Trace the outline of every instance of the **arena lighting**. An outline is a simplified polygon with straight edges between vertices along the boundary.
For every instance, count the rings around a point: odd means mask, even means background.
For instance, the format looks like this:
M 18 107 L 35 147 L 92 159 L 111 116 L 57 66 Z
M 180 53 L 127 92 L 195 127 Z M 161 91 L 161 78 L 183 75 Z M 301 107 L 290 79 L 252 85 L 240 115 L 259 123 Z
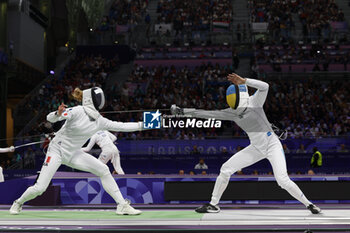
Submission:
M 114 41 L 114 44 L 118 44 L 119 43 L 116 39 L 116 41 Z
M 93 30 L 92 28 L 89 29 L 91 33 Z
M 52 76 L 53 75 L 55 74 L 54 70 L 50 70 L 49 72 Z

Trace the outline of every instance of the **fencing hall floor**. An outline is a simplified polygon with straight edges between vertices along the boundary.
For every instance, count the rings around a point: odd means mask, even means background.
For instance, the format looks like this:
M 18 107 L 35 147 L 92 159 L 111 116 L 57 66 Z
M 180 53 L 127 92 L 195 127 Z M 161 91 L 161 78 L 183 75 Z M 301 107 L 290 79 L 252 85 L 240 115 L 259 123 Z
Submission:
M 313 232 L 350 232 L 350 205 L 320 205 L 322 209 L 322 214 L 316 215 L 311 214 L 308 210 L 299 205 L 294 206 L 284 205 L 259 205 L 223 206 L 222 212 L 214 214 L 199 214 L 194 212 L 193 206 L 187 205 L 170 205 L 162 206 L 144 205 L 136 206 L 144 212 L 138 216 L 119 216 L 115 214 L 115 208 L 111 206 L 73 206 L 45 207 L 36 207 L 24 206 L 23 210 L 20 215 L 10 215 L 8 211 L 10 206 L 6 205 L 0 206 L 0 231 L 34 232 L 53 231 L 57 232 L 84 231 L 123 231 L 128 230 L 128 232 L 186 232 L 190 231 L 201 232 L 296 232 L 303 232 L 306 230 Z

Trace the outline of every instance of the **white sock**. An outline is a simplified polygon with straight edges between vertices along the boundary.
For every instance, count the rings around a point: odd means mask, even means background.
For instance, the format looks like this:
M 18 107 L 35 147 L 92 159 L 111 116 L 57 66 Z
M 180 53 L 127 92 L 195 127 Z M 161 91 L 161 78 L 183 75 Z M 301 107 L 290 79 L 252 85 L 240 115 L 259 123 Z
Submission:
M 122 195 L 116 182 L 110 173 L 101 177 L 100 177 L 102 185 L 106 192 L 114 199 L 117 204 L 126 204 L 126 202 Z
M 24 203 L 35 198 L 39 195 L 40 195 L 40 191 L 39 193 L 35 186 L 36 185 L 29 187 L 22 195 L 18 200 L 17 198 L 17 202 L 21 204 L 25 204 Z
M 225 190 L 229 182 L 230 176 L 226 176 L 221 173 L 220 174 L 217 178 L 215 184 L 214 189 L 212 193 L 212 198 L 210 204 L 213 205 L 217 205 L 219 202 L 223 193 Z
M 305 196 L 298 186 L 292 181 L 290 180 L 289 184 L 285 187 L 284 188 L 285 190 L 289 192 L 289 194 L 293 196 L 296 199 L 302 203 L 307 207 L 308 205 L 312 204 Z

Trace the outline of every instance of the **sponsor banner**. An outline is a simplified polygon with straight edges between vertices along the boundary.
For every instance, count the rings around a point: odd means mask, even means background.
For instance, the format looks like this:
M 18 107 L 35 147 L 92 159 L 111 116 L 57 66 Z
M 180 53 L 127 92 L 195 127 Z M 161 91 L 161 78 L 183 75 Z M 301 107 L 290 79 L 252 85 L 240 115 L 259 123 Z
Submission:
M 217 139 L 195 140 L 124 140 L 118 140 L 118 149 L 124 154 L 161 154 L 189 154 L 194 146 L 195 144 L 202 154 L 219 154 L 223 147 L 226 147 L 229 153 L 235 153 L 237 146 L 245 147 L 250 143 L 248 138 L 232 138 L 230 139 Z M 320 151 L 336 151 L 342 143 L 350 147 L 350 143 L 347 138 L 333 138 L 311 139 L 295 139 L 289 138 L 286 140 L 282 141 L 282 144 L 286 144 L 290 150 L 294 151 L 298 149 L 300 144 L 303 144 L 307 152 L 312 152 L 313 147 L 317 146 Z
M 129 140 L 118 141 L 118 147 L 121 152 L 125 154 L 157 154 L 164 155 L 189 154 L 192 150 L 194 145 L 196 145 L 201 154 L 218 154 L 225 146 L 228 151 L 234 152 L 239 144 L 242 148 L 250 144 L 248 139 L 210 139 L 206 140 L 145 140 L 141 141 Z
M 150 204 L 157 204 L 172 203 L 164 199 L 164 191 L 166 182 L 215 182 L 217 176 L 190 176 L 186 175 L 182 176 L 166 176 L 164 175 L 160 176 L 154 175 L 137 177 L 125 175 L 117 177 L 117 182 L 123 197 L 129 199 L 131 203 Z M 60 198 L 63 205 L 82 204 L 115 204 L 115 202 L 104 189 L 99 178 L 86 176 L 79 178 L 54 178 L 51 183 L 55 186 L 61 186 Z M 19 197 L 26 189 L 26 188 L 34 183 L 36 179 L 20 179 L 8 181 L 0 184 L 0 190 L 7 190 L 0 193 L 0 204 L 10 204 Z M 296 176 L 290 178 L 294 181 L 330 181 L 334 182 L 339 181 L 349 181 L 349 177 L 344 176 L 329 176 L 327 177 L 319 176 L 314 177 Z M 229 181 L 242 182 L 264 182 L 275 181 L 274 177 L 244 176 L 232 176 Z M 227 203 L 241 203 L 241 200 L 234 200 L 232 201 L 224 201 Z M 192 200 L 193 203 L 203 202 L 204 201 Z M 186 203 L 186 201 L 178 201 L 181 203 Z
M 152 140 L 127 140 L 124 138 L 118 138 L 117 145 L 122 154 L 149 155 L 153 154 L 156 155 L 163 155 L 190 154 L 191 151 L 194 145 L 196 145 L 201 154 L 220 154 L 220 151 L 225 147 L 230 154 L 236 152 L 237 146 L 244 147 L 248 146 L 250 142 L 248 138 L 240 138 L 235 137 L 235 138 L 204 139 L 180 140 L 173 139 L 167 140 L 162 139 Z M 286 144 L 290 151 L 294 152 L 299 148 L 300 144 L 303 144 L 305 149 L 308 153 L 312 152 L 314 145 L 322 152 L 338 152 L 341 144 L 344 144 L 346 148 L 350 148 L 350 141 L 348 137 L 341 138 L 300 139 L 287 138 L 280 143 Z M 36 163 L 39 169 L 45 161 L 45 157 L 39 146 L 34 145 L 30 147 L 36 152 L 37 150 Z M 21 155 L 26 151 L 23 149 L 20 153 Z M 4 178 L 17 178 L 12 176 Z M 25 173 L 25 170 L 20 170 Z M 158 128 L 153 130 L 159 130 Z

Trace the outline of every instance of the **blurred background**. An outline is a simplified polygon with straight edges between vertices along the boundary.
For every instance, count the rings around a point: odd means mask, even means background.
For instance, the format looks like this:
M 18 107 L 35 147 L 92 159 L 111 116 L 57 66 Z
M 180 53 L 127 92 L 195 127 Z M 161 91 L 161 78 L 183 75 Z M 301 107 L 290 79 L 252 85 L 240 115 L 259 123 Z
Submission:
M 70 95 L 75 86 L 83 89 L 98 85 L 104 89 L 107 101 L 104 111 L 114 111 L 148 109 L 165 109 L 173 105 L 206 109 L 226 109 L 225 91 L 229 84 L 225 78 L 227 74 L 235 72 L 242 76 L 264 80 L 270 84 L 269 94 L 264 108 L 270 122 L 288 131 L 288 138 L 282 141 L 290 174 L 350 174 L 350 94 L 350 43 L 349 38 L 350 0 L 294 0 L 290 1 L 248 0 L 64 0 L 0 0 L 0 147 L 46 140 L 44 136 L 58 130 L 62 124 L 53 125 L 45 120 L 47 113 L 56 110 L 62 101 L 69 106 L 77 105 Z M 218 174 L 221 164 L 250 143 L 245 134 L 234 122 L 223 122 L 221 129 L 185 129 L 177 128 L 154 130 L 136 133 L 117 133 L 122 166 L 127 174 Z M 0 164 L 4 170 L 5 180 L 34 174 L 43 164 L 47 143 L 20 148 L 14 152 L 0 155 Z M 267 162 L 262 161 L 240 172 L 246 175 L 271 175 L 272 169 Z M 142 121 L 142 113 L 104 114 L 107 118 L 119 121 Z M 323 165 L 317 168 L 311 167 L 311 159 L 316 149 L 323 154 Z M 198 163 L 205 163 L 209 169 L 194 169 Z M 100 151 L 97 147 L 92 151 L 96 156 Z M 73 171 L 63 166 L 60 171 Z

